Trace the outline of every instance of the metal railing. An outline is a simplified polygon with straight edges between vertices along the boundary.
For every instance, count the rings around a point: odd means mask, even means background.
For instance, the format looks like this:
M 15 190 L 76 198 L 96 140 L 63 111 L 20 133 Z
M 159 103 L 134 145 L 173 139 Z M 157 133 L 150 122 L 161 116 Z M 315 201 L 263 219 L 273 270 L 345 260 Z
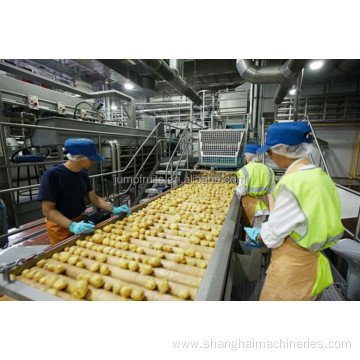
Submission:
M 104 195 L 104 177 L 106 176 L 124 173 L 135 160 L 146 144 L 149 139 L 155 139 L 155 144 L 137 172 L 133 176 L 138 176 L 158 146 L 163 141 L 167 141 L 167 139 L 158 136 L 158 128 L 163 123 L 159 123 L 150 133 L 149 135 L 133 134 L 116 134 L 117 137 L 125 137 L 146 138 L 131 158 L 125 167 L 116 171 L 102 173 L 102 164 L 100 162 L 101 173 L 90 176 L 94 184 L 96 178 L 101 178 L 102 190 L 102 195 Z M 6 168 L 8 181 L 12 185 L 12 179 L 10 171 L 11 167 L 15 166 L 17 167 L 22 165 L 13 165 L 9 163 L 9 157 L 7 151 L 4 128 L 7 126 L 14 127 L 35 128 L 53 131 L 62 130 L 78 133 L 97 134 L 101 153 L 101 135 L 110 135 L 114 136 L 114 134 L 109 132 L 74 129 L 68 129 L 45 126 L 39 126 L 24 124 L 17 124 L 4 122 L 0 122 L 0 140 L 4 153 L 5 164 L 2 168 Z M 15 218 L 15 227 L 20 227 L 19 218 L 14 197 L 14 193 L 19 191 L 39 188 L 40 184 L 35 184 L 14 188 L 0 190 L 0 195 L 3 194 L 10 193 L 13 213 Z M 16 234 L 30 229 L 45 223 L 46 222 L 41 222 L 23 228 L 4 235 L 0 235 L 0 239 L 6 236 L 9 237 Z M 63 162 L 66 160 L 57 160 L 59 161 L 43 162 L 39 162 L 35 165 L 44 165 Z M 127 193 L 131 186 L 126 189 L 126 190 L 108 198 L 111 199 L 116 198 Z M 24 164 L 26 167 L 34 164 Z M 158 151 L 156 151 L 156 159 L 158 156 Z M 63 156 L 59 153 L 60 158 Z M 134 170 L 136 168 L 134 162 Z

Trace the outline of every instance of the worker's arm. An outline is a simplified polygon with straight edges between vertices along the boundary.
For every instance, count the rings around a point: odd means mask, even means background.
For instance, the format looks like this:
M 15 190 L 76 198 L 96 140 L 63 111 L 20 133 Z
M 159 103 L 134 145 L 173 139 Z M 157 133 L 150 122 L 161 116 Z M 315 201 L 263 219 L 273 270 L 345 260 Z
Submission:
M 240 198 L 245 195 L 247 194 L 247 184 L 246 184 L 241 176 L 239 176 L 239 181 L 237 187 L 236 186 L 235 191 L 238 197 Z
M 97 195 L 94 190 L 92 190 L 87 194 L 90 201 L 90 202 L 98 208 L 103 209 L 110 212 L 113 210 L 113 206 L 112 204 L 108 204 L 105 200 Z
M 305 234 L 307 230 L 306 217 L 292 192 L 285 187 L 279 190 L 276 200 L 274 208 L 270 214 L 268 221 L 262 225 L 260 234 L 257 238 L 257 240 L 262 240 L 268 248 L 276 248 L 282 245 L 284 240 L 292 231 L 296 231 L 301 236 Z
M 71 220 L 66 217 L 60 212 L 55 208 L 56 204 L 57 203 L 49 201 L 43 200 L 42 201 L 42 211 L 45 217 L 50 220 L 63 227 L 68 228 L 72 222 Z

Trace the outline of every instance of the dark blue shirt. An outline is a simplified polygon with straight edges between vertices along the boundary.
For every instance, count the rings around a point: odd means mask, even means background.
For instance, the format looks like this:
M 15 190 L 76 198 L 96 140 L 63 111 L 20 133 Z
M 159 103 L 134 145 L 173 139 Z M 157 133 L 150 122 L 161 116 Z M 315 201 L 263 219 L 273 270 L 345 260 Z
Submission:
M 44 200 L 54 202 L 56 203 L 56 209 L 69 219 L 72 219 L 80 215 L 86 210 L 85 196 L 93 189 L 87 171 L 83 169 L 79 172 L 73 172 L 68 169 L 62 164 L 60 164 L 46 171 L 42 178 L 37 198 L 40 201 Z

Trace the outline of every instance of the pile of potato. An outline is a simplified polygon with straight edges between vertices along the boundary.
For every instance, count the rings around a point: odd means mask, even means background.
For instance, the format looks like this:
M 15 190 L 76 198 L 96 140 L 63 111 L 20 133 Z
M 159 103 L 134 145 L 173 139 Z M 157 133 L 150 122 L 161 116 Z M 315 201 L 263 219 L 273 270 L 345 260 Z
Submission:
M 17 279 L 42 290 L 67 300 L 194 300 L 218 237 L 234 193 L 234 184 L 186 184 L 150 202 L 146 206 L 122 219 L 95 230 L 94 234 L 80 237 L 73 245 L 53 254 L 51 258 L 39 260 L 33 268 L 23 270 Z

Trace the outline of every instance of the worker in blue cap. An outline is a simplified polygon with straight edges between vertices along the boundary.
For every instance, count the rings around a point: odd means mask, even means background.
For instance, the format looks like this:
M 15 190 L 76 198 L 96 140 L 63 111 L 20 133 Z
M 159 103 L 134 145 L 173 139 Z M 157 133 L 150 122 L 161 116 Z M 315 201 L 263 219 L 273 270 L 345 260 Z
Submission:
M 103 161 L 104 157 L 97 153 L 95 143 L 90 139 L 67 139 L 64 145 L 68 152 L 67 156 L 68 160 L 64 164 L 60 164 L 46 171 L 42 178 L 38 194 L 37 199 L 42 202 L 42 212 L 47 219 L 46 221 L 47 231 L 51 244 L 55 244 L 67 238 L 73 234 L 79 234 L 85 232 L 92 232 L 95 226 L 92 222 L 87 223 L 81 220 L 81 215 L 86 209 L 85 197 L 87 196 L 90 202 L 98 208 L 110 211 L 114 214 L 119 214 L 123 212 L 131 213 L 130 209 L 125 205 L 118 207 L 113 206 L 97 195 L 92 187 L 87 171 L 91 166 L 97 162 Z
M 341 208 L 339 196 L 332 180 L 322 169 L 312 164 L 309 160 L 308 155 L 312 150 L 311 140 L 308 136 L 312 129 L 304 122 L 275 123 L 268 128 L 265 145 L 257 150 L 258 155 L 266 151 L 278 167 L 288 169 L 278 183 L 273 193 L 275 203 L 270 206 L 270 215 L 267 222 L 263 224 L 261 228 L 246 228 L 245 230 L 254 242 L 263 244 L 272 249 L 271 260 L 261 295 L 259 300 L 317 300 L 321 294 L 333 281 L 329 261 L 320 251 L 333 245 L 341 239 L 344 229 L 341 220 Z
M 263 222 L 266 221 L 269 214 L 267 194 L 274 190 L 275 178 L 273 170 L 261 162 L 261 156 L 256 154 L 256 151 L 261 147 L 256 144 L 248 144 L 243 155 L 247 164 L 236 173 L 239 180 L 238 185 L 235 190 L 236 194 L 242 202 L 242 206 L 243 210 L 242 215 L 242 223 L 247 226 L 260 227 Z

